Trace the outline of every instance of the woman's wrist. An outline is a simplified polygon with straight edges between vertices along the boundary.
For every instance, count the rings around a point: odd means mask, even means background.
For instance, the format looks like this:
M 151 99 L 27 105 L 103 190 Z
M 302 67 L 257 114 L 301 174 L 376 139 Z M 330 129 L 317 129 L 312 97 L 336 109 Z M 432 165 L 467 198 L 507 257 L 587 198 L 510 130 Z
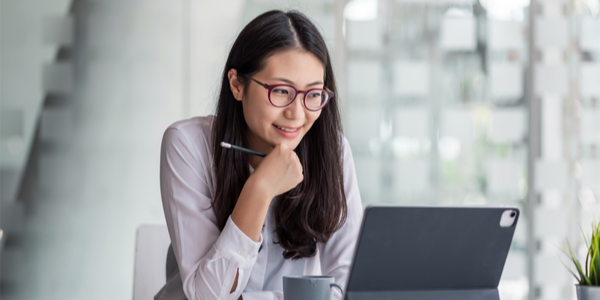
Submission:
M 244 186 L 231 215 L 231 219 L 244 234 L 256 242 L 258 242 L 260 238 L 263 225 L 272 197 L 270 197 L 267 189 L 263 188 L 261 184 L 249 178 Z
M 275 196 L 269 184 L 261 178 L 257 176 L 253 176 L 253 173 L 248 179 L 245 184 L 243 188 L 248 190 L 249 194 L 254 196 L 256 196 L 252 198 L 264 199 L 264 201 L 270 202 Z

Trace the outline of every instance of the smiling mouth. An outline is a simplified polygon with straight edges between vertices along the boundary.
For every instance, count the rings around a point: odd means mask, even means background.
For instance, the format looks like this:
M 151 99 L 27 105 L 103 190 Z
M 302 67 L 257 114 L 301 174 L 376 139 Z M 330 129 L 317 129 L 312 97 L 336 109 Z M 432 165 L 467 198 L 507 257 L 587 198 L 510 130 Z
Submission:
M 301 127 L 293 128 L 289 128 L 283 127 L 276 125 L 272 125 L 279 129 L 286 132 L 294 132 L 298 131 Z

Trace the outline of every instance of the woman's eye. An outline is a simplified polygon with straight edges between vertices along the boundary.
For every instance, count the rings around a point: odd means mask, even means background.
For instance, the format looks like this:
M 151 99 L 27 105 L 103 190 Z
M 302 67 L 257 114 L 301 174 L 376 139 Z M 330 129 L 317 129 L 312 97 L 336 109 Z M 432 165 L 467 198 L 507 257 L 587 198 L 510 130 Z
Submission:
M 272 91 L 278 94 L 288 94 L 288 91 L 284 89 L 275 89 Z
M 321 93 L 317 92 L 313 92 L 315 93 L 311 93 L 309 96 L 309 97 L 314 98 L 319 98 L 321 97 Z

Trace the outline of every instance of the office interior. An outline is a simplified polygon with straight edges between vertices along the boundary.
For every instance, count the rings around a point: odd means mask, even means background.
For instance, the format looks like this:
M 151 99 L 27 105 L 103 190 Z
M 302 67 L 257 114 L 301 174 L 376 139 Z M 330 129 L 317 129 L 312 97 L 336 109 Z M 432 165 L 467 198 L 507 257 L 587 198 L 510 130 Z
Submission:
M 222 70 L 227 53 L 242 26 L 269 9 L 299 9 L 318 25 L 328 45 L 338 83 L 345 134 L 352 148 L 363 206 L 374 204 L 466 206 L 517 206 L 522 212 L 499 285 L 502 300 L 575 299 L 574 279 L 563 265 L 567 239 L 578 256 L 584 258 L 586 251 L 583 235 L 600 216 L 600 0 L 592 0 L 234 0 L 226 1 L 164 0 L 0 0 L 1 25 L 0 248 L 0 299 L 133 299 L 137 232 L 141 226 L 165 227 L 158 181 L 160 141 L 166 127 L 177 120 L 213 113 Z

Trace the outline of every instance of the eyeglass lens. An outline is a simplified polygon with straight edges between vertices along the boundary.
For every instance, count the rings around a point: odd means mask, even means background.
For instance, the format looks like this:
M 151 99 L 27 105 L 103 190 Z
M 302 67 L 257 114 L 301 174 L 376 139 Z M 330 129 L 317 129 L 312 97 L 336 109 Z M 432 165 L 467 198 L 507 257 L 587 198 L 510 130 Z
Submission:
M 271 91 L 270 95 L 270 99 L 273 104 L 277 106 L 283 106 L 287 105 L 294 100 L 297 95 L 296 89 L 288 86 L 275 86 Z M 329 94 L 320 89 L 313 89 L 308 91 L 304 98 L 305 98 L 305 104 L 308 109 L 316 109 L 320 107 L 323 103 L 326 103 L 329 97 Z

